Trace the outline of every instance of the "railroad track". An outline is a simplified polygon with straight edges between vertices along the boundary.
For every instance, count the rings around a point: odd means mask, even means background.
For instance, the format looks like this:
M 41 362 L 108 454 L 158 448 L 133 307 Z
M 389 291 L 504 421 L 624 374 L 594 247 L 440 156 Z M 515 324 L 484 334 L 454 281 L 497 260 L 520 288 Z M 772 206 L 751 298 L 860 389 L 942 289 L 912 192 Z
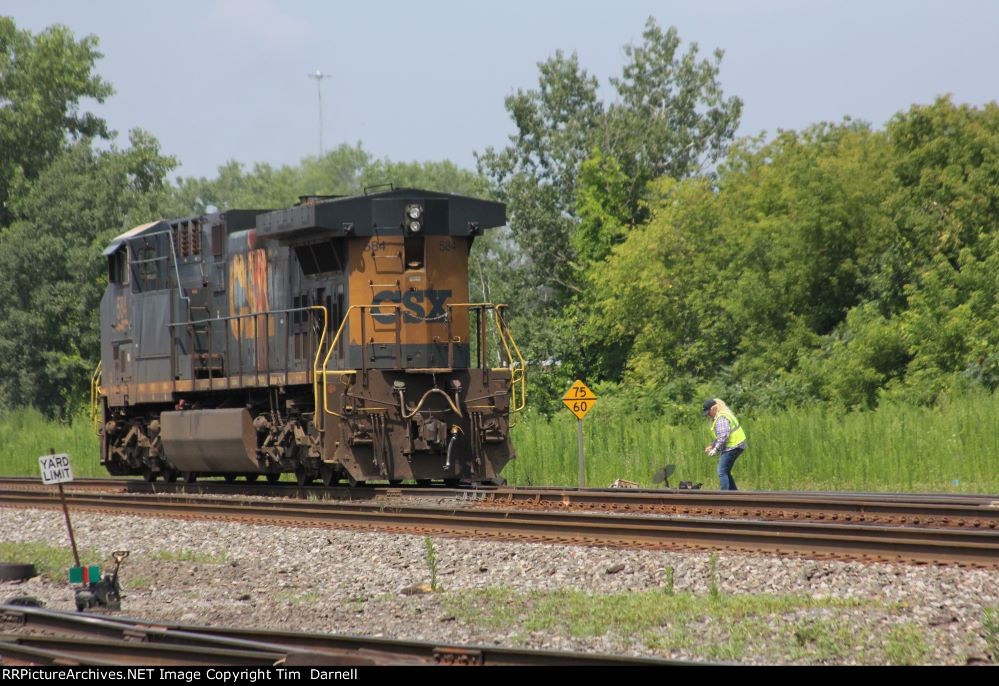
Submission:
M 5 665 L 62 666 L 152 666 L 279 667 L 290 671 L 297 667 L 324 665 L 342 668 L 393 665 L 516 666 L 584 666 L 633 665 L 660 666 L 695 663 L 660 659 L 471 646 L 334 635 L 181 625 L 120 617 L 54 611 L 31 607 L 0 605 L 0 663 Z M 295 678 L 290 673 L 280 678 Z
M 65 496 L 74 510 L 193 519 L 217 519 L 270 525 L 335 527 L 422 535 L 483 538 L 578 545 L 671 549 L 728 550 L 819 558 L 963 565 L 999 568 L 999 532 L 993 530 L 921 528 L 864 524 L 797 522 L 622 514 L 600 514 L 526 509 L 468 508 L 452 505 L 436 507 L 393 505 L 382 502 L 303 501 L 254 498 L 233 500 L 187 494 L 166 496 L 73 492 Z M 50 492 L 0 489 L 0 507 L 60 508 L 58 496 Z
M 291 484 L 254 484 L 207 481 L 193 484 L 153 483 L 132 479 L 82 479 L 67 486 L 70 491 L 108 491 L 122 493 L 261 496 L 311 500 L 385 501 L 415 499 L 431 501 L 453 501 L 465 507 L 526 508 L 544 510 L 626 513 L 788 521 L 868 524 L 894 526 L 999 530 L 999 496 L 931 494 L 826 493 L 806 492 L 734 492 L 679 490 L 527 488 L 430 488 L 375 486 L 355 489 L 343 487 L 301 487 Z M 52 490 L 37 479 L 21 478 L 0 478 L 0 486 L 28 490 Z

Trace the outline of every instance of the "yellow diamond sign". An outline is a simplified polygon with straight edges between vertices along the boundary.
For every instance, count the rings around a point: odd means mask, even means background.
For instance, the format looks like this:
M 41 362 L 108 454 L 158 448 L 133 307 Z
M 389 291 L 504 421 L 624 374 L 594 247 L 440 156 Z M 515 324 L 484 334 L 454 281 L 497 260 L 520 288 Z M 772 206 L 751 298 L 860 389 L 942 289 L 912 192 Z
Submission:
M 597 397 L 581 380 L 577 380 L 570 388 L 563 397 L 563 402 L 580 420 L 596 405 Z

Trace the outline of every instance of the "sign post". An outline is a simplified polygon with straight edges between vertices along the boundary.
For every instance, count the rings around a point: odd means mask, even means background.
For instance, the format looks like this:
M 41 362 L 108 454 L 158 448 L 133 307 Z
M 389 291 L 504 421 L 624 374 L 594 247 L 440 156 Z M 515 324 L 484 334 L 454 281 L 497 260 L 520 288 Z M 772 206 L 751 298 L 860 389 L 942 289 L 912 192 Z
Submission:
M 57 484 L 61 502 L 66 522 L 76 567 L 80 567 L 80 563 L 76 544 L 64 495 L 62 484 L 73 480 L 69 458 L 68 454 L 55 454 L 54 448 L 49 455 L 39 456 L 39 461 L 43 484 Z
M 597 397 L 581 380 L 577 380 L 570 388 L 563 397 L 563 402 L 577 418 L 577 431 L 579 474 L 578 484 L 581 489 L 585 487 L 585 459 L 583 439 L 583 420 L 586 414 L 595 406 Z

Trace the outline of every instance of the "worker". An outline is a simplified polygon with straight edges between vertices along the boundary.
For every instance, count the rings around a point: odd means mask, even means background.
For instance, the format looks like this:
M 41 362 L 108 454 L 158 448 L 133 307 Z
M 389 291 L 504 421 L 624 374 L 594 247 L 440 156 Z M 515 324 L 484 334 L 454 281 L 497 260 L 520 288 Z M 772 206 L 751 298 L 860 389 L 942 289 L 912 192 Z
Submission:
M 706 454 L 713 456 L 720 453 L 718 467 L 718 473 L 721 490 L 737 490 L 736 483 L 731 471 L 735 461 L 746 448 L 746 435 L 735 415 L 720 398 L 704 400 L 701 415 L 709 417 L 712 421 L 711 430 L 715 438 L 714 442 L 705 447 Z

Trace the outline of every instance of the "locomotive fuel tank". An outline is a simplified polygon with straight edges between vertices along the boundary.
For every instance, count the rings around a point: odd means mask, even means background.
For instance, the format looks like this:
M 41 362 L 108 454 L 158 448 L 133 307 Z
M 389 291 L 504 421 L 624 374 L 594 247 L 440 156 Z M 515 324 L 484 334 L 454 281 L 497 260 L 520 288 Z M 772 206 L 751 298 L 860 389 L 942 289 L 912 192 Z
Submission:
M 160 412 L 162 448 L 173 467 L 181 472 L 210 473 L 247 473 L 260 471 L 256 456 L 256 434 L 249 412 L 244 408 L 232 409 L 188 410 Z

